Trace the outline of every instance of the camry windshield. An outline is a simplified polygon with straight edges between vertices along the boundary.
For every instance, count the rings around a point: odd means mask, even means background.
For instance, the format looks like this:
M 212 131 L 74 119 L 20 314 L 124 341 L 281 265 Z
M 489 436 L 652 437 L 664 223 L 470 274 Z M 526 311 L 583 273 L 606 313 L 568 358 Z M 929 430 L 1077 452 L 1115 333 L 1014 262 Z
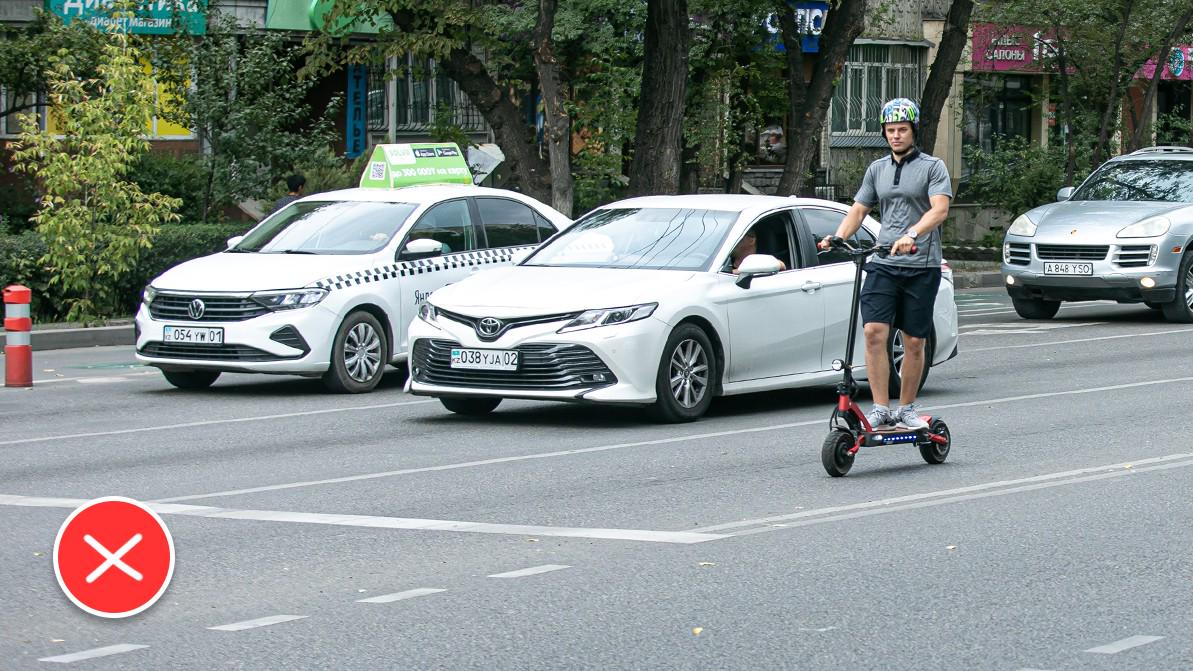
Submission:
M 393 238 L 416 206 L 408 203 L 333 201 L 308 201 L 293 203 L 269 217 L 246 235 L 244 239 L 228 251 L 237 252 L 344 255 L 351 254 L 364 254 L 379 251 Z
M 1140 201 L 1193 202 L 1193 161 L 1178 160 L 1158 161 L 1140 161 L 1132 160 L 1115 163 L 1105 166 L 1091 177 L 1073 195 L 1071 200 L 1110 201 Z
M 547 266 L 688 270 L 699 270 L 705 268 L 739 214 L 735 212 L 697 209 L 663 208 L 618 208 L 595 210 L 542 246 L 524 265 Z

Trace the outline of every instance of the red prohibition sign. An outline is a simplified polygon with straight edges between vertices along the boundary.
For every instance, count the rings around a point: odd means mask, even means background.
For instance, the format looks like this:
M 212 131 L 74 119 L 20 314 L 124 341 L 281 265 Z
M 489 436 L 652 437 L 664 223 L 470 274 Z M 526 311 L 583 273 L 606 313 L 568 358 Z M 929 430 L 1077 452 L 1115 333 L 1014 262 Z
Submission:
M 87 613 L 106 618 L 123 618 L 142 612 L 158 600 L 166 590 L 172 576 L 175 558 L 172 538 L 161 517 L 140 502 L 124 497 L 104 497 L 87 502 L 72 512 L 59 529 L 54 545 L 53 562 L 57 580 L 68 598 Z

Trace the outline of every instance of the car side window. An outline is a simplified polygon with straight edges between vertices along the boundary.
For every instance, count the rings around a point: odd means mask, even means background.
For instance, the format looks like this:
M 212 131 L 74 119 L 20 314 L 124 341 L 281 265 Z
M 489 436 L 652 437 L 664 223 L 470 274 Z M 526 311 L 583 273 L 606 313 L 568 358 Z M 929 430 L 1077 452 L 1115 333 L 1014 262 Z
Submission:
M 845 212 L 824 208 L 806 207 L 800 209 L 814 240 L 818 242 L 827 236 L 835 234 L 838 228 L 845 217 Z M 831 250 L 817 255 L 819 265 L 825 265 L 850 261 L 849 255 L 837 250 Z M 860 228 L 850 239 L 851 244 L 862 246 L 873 246 L 875 242 L 874 237 L 864 228 Z
M 721 267 L 722 272 L 732 272 L 746 256 L 756 253 L 774 256 L 782 263 L 785 271 L 799 266 L 796 262 L 798 258 L 793 252 L 790 231 L 791 218 L 788 212 L 784 211 L 767 215 L 756 222 L 735 242 L 735 246 Z
M 540 214 L 536 212 L 534 214 L 538 230 L 539 238 L 540 242 L 546 240 L 558 231 L 557 227 Z
M 404 243 L 403 247 L 411 241 L 421 239 L 433 239 L 442 244 L 444 254 L 466 251 L 476 248 L 474 228 L 467 200 L 460 199 L 437 204 L 427 211 L 410 230 Z
M 485 232 L 489 248 L 529 245 L 536 245 L 539 241 L 538 225 L 533 212 L 529 206 L 511 199 L 501 198 L 476 198 L 475 200 Z

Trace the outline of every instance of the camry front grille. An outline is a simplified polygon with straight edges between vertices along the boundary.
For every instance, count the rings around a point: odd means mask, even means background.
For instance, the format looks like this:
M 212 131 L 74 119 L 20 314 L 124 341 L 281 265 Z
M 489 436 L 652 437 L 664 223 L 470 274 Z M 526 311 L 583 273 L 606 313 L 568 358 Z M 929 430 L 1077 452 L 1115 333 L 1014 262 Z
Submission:
M 1106 259 L 1110 247 L 1106 245 L 1047 245 L 1037 244 L 1036 249 L 1037 256 L 1042 260 L 1055 261 L 1097 261 Z
M 588 348 L 578 344 L 526 344 L 515 348 L 519 353 L 519 369 L 511 371 L 492 371 L 451 368 L 451 349 L 462 347 L 458 342 L 440 339 L 419 339 L 414 343 L 411 369 L 416 380 L 427 384 L 511 390 L 547 390 L 551 391 L 592 388 L 614 384 L 617 380 L 612 372 L 597 355 Z
M 244 321 L 270 312 L 266 307 L 246 297 L 236 296 L 201 295 L 172 294 L 159 292 L 149 306 L 149 310 L 153 318 L 160 321 L 215 322 L 225 322 Z M 204 307 L 202 316 L 196 320 L 190 316 L 191 303 L 196 299 L 202 300 Z

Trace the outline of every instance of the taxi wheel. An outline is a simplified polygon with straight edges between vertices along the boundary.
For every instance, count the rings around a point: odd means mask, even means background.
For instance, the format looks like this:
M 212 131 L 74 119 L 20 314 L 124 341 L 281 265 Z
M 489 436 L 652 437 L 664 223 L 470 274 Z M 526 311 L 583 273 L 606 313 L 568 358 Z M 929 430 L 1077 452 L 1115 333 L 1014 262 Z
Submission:
M 689 323 L 682 324 L 673 331 L 664 348 L 656 378 L 656 402 L 651 408 L 651 413 L 656 420 L 669 423 L 687 422 L 696 420 L 703 416 L 710 406 L 717 377 L 717 365 L 714 351 L 707 335 L 701 328 Z
M 1051 301 L 1039 299 L 1012 298 L 1012 299 L 1013 307 L 1020 317 L 1025 319 L 1044 320 L 1050 319 L 1056 315 L 1060 306 L 1060 301 Z
M 1176 287 L 1176 296 L 1174 301 L 1161 305 L 1166 320 L 1177 323 L 1193 323 L 1193 254 L 1186 253 L 1182 259 L 1179 269 Z
M 889 372 L 888 391 L 891 396 L 897 400 L 900 392 L 902 382 L 901 371 L 905 351 L 902 338 L 902 331 L 893 328 L 888 339 L 888 355 L 890 363 Z M 931 332 L 925 342 L 925 363 L 917 389 L 917 393 L 924 387 L 931 368 L 931 361 L 934 355 L 936 345 L 934 336 Z
M 209 387 L 217 380 L 220 375 L 220 371 L 162 371 L 165 378 L 171 385 L 177 388 L 187 390 L 194 390 L 205 389 Z
M 493 411 L 502 402 L 501 398 L 478 397 L 466 398 L 445 398 L 439 398 L 444 408 L 454 413 L 469 416 L 483 416 Z
M 324 384 L 331 391 L 338 393 L 363 393 L 373 390 L 381 379 L 388 356 L 388 348 L 384 329 L 374 316 L 366 312 L 358 311 L 350 314 L 342 323 L 333 342 L 330 367 L 323 377 Z

